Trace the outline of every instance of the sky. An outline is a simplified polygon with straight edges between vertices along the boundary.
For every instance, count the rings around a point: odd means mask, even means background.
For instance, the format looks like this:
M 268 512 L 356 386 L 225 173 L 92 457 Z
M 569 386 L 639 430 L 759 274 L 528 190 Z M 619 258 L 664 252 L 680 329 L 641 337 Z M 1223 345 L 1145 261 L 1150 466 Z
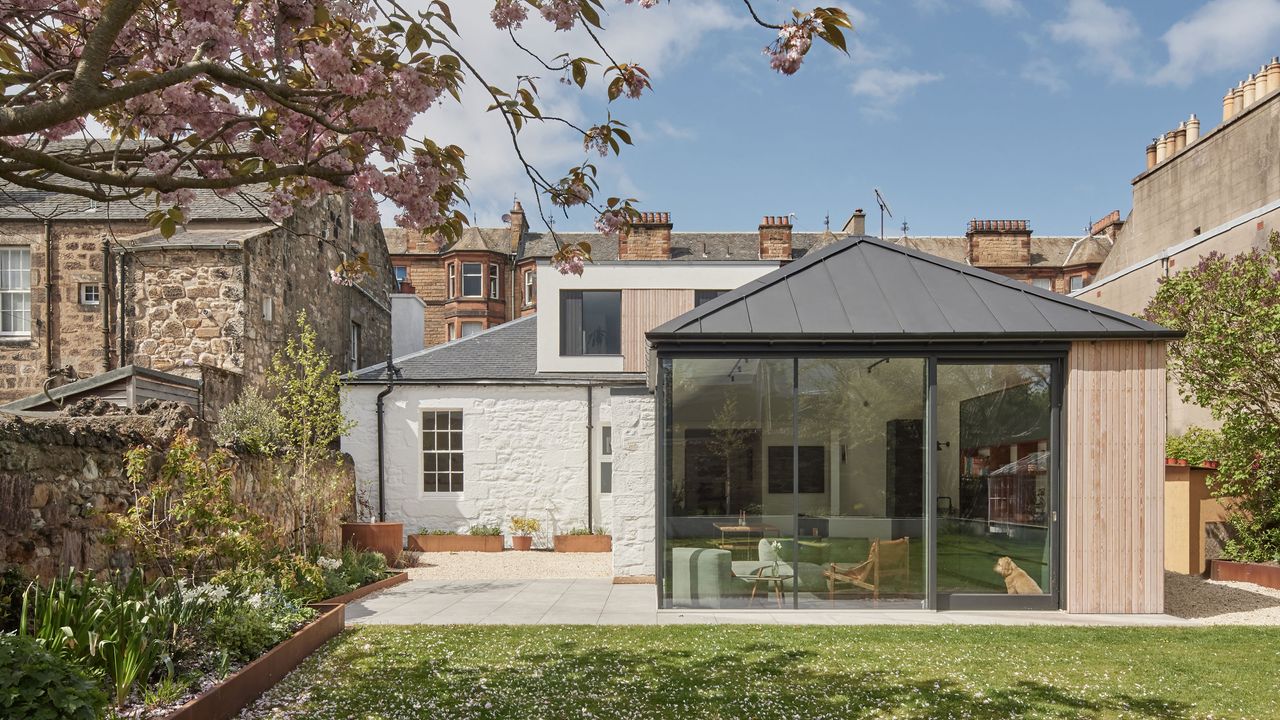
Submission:
M 594 80 L 581 92 L 538 67 L 488 21 L 489 0 L 458 0 L 451 4 L 463 38 L 460 48 L 492 84 L 510 88 L 518 74 L 538 74 L 544 110 L 590 126 L 610 113 L 630 126 L 637 144 L 616 158 L 598 158 L 603 196 L 635 197 L 643 210 L 670 212 L 676 230 L 750 230 L 766 215 L 793 215 L 797 231 L 822 231 L 826 216 L 837 231 L 855 207 L 867 210 L 869 232 L 879 232 L 874 188 L 879 188 L 893 210 L 886 234 L 901 235 L 904 219 L 911 235 L 962 235 L 969 218 L 1026 219 L 1038 235 L 1077 234 L 1111 210 L 1130 211 L 1132 179 L 1145 168 L 1145 146 L 1195 112 L 1205 133 L 1220 124 L 1222 93 L 1280 52 L 1280 0 L 1065 0 L 874 0 L 839 4 L 855 21 L 848 56 L 816 43 L 798 74 L 786 78 L 772 71 L 762 51 L 771 32 L 752 24 L 739 0 L 671 0 L 649 10 L 608 0 L 603 43 L 620 62 L 638 62 L 652 72 L 654 91 L 640 100 L 603 101 L 603 85 Z M 468 154 L 470 214 L 480 226 L 497 225 L 515 197 L 521 200 L 537 230 L 532 189 L 515 157 L 509 137 L 477 83 L 470 83 L 461 103 L 437 107 L 420 117 L 413 133 L 461 145 Z M 584 157 L 580 142 L 562 128 L 535 126 L 519 134 L 523 153 L 549 176 L 557 177 Z M 580 32 L 560 33 L 533 16 L 516 35 L 528 47 L 542 52 L 587 54 L 590 40 Z M 594 219 L 587 212 L 555 216 L 556 230 L 589 230 Z M 753 0 L 766 19 L 788 18 L 793 3 Z

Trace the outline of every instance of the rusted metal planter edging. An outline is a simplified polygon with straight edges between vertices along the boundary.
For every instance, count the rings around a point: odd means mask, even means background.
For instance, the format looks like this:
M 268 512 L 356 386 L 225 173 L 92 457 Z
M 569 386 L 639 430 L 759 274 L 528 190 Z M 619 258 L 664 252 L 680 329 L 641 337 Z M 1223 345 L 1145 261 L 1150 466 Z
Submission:
M 559 552 L 572 552 L 605 553 L 612 551 L 611 535 L 555 535 L 554 540 L 554 551 Z
M 406 582 L 409 576 L 407 571 L 401 571 L 378 581 L 360 587 L 345 594 L 324 600 L 321 604 L 345 604 L 353 602 L 375 592 Z
M 1252 563 L 1242 563 L 1215 559 L 1210 561 L 1210 576 L 1212 580 L 1248 582 L 1274 589 L 1280 589 L 1280 565 Z
M 277 646 L 168 715 L 164 720 L 228 720 L 276 684 L 323 644 L 343 631 L 345 624 L 345 605 L 326 602 L 311 605 L 320 611 L 320 615 Z

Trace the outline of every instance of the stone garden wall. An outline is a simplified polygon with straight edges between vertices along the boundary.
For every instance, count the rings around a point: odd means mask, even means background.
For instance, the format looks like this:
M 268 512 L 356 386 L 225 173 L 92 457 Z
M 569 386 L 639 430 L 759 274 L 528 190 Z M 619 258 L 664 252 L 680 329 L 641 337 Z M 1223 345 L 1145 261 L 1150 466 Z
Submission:
M 163 449 L 182 428 L 203 439 L 207 428 L 194 418 L 191 408 L 164 404 L 145 414 L 117 414 L 77 417 L 73 416 L 21 417 L 0 413 L 0 566 L 17 565 L 30 574 L 46 577 L 71 567 L 96 571 L 131 567 L 132 559 L 129 549 L 111 542 L 107 514 L 127 510 L 134 493 L 124 474 L 124 452 L 141 444 Z M 288 471 L 272 458 L 235 457 L 234 484 L 236 496 L 283 533 L 293 532 L 295 524 L 285 502 L 286 496 L 273 480 L 277 472 Z M 322 518 L 322 532 L 328 541 L 337 544 L 339 517 Z M 354 475 L 348 462 L 343 471 L 344 482 L 352 487 Z

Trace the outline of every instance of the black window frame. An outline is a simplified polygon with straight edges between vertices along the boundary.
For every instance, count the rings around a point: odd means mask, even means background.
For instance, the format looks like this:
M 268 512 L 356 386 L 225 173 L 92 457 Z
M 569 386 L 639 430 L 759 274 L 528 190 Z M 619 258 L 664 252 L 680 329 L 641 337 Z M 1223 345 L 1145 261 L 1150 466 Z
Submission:
M 694 308 L 711 301 L 728 292 L 728 290 L 706 289 L 694 289 Z
M 622 354 L 621 307 L 621 290 L 562 290 L 560 300 L 560 356 L 618 356 Z M 589 299 L 603 300 L 606 295 L 615 311 L 611 313 L 615 319 L 612 323 L 608 317 L 603 324 L 604 337 L 598 340 L 589 339 L 584 328 Z M 576 329 L 578 336 L 575 340 L 572 335 Z

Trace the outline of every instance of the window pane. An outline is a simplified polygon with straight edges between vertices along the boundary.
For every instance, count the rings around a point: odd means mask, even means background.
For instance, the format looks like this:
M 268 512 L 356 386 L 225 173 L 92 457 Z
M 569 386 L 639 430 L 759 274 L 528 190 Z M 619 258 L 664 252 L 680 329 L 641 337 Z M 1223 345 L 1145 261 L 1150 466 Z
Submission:
M 695 290 L 694 303 L 696 307 L 712 300 L 727 292 L 726 290 Z
M 478 334 L 484 330 L 483 323 L 479 322 L 463 322 L 461 337 L 466 338 Z
M 612 443 L 611 426 L 605 424 L 601 429 L 601 454 L 605 456 L 611 456 L 612 452 Z
M 612 485 L 612 463 L 608 461 L 600 463 L 600 492 L 603 494 L 611 493 Z
M 1083 276 L 1074 276 L 1070 278 L 1070 284 L 1069 286 L 1071 291 L 1075 291 L 1081 289 L 1083 286 Z
M 462 412 L 454 411 L 449 413 L 449 424 L 450 429 L 460 431 L 462 430 Z
M 437 455 L 433 452 L 424 452 L 423 461 L 423 468 L 424 472 L 433 472 L 437 469 L 436 462 Z
M 461 472 L 453 473 L 451 491 L 454 492 L 463 492 L 463 476 Z
M 583 354 L 620 354 L 621 350 L 620 314 L 621 306 L 621 293 L 616 291 L 583 291 L 582 296 L 582 338 Z
M 479 263 L 463 263 L 462 268 L 463 295 L 470 297 L 477 297 L 482 295 L 482 265 Z
M 499 297 L 499 293 L 500 287 L 498 267 L 496 264 L 489 264 L 489 280 L 490 286 L 489 297 L 495 299 Z

